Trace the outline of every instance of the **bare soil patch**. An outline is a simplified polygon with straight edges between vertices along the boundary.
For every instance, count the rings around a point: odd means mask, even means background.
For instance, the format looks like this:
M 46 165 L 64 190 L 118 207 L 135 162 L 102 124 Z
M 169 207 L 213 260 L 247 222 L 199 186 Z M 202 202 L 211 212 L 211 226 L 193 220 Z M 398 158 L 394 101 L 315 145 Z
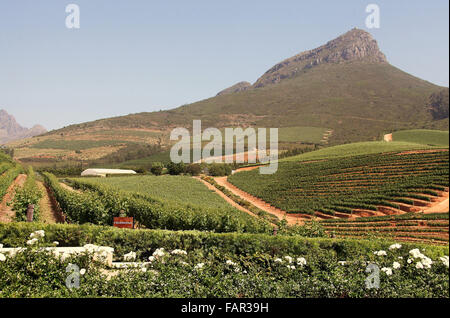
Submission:
M 55 223 L 63 223 L 64 219 L 56 204 L 55 200 L 52 200 L 51 195 L 52 195 L 49 189 L 45 187 L 43 183 L 39 181 L 36 182 L 38 186 L 42 192 L 43 196 L 40 202 L 40 220 L 44 223 L 54 224 Z

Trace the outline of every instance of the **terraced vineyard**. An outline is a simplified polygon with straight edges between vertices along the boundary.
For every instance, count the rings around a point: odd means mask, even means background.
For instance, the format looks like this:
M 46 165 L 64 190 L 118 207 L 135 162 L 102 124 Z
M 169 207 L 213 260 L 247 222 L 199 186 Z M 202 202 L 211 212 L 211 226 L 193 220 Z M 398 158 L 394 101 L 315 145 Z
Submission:
M 417 212 L 430 205 L 434 201 L 438 200 L 444 191 L 448 191 L 449 155 L 448 150 L 431 152 L 378 154 L 309 162 L 281 162 L 278 171 L 273 175 L 260 175 L 257 170 L 240 172 L 230 177 L 229 181 L 234 185 L 274 206 L 292 214 L 313 215 L 325 218 L 398 214 L 409 212 Z
M 376 237 L 389 239 L 393 239 L 400 241 L 420 242 L 437 244 L 448 244 L 449 238 L 449 213 L 419 214 L 409 213 L 403 215 L 374 217 L 351 219 L 344 219 L 324 220 L 320 222 L 330 236 L 342 238 L 349 238 Z

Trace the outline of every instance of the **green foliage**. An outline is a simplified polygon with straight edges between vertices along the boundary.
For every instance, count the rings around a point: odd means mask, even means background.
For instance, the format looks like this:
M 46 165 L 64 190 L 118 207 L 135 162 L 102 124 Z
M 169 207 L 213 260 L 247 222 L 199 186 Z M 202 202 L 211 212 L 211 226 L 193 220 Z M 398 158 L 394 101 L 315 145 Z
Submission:
M 373 251 L 388 248 L 395 241 L 376 239 L 372 240 L 354 239 L 309 238 L 294 236 L 240 233 L 217 233 L 194 231 L 183 231 L 151 230 L 147 229 L 137 230 L 120 229 L 107 226 L 64 224 L 42 224 L 34 223 L 0 223 L 0 242 L 6 247 L 20 247 L 25 246 L 30 234 L 37 230 L 45 230 L 44 242 L 50 244 L 54 241 L 58 241 L 61 246 L 83 246 L 87 244 L 93 244 L 113 247 L 115 250 L 114 254 L 118 258 L 131 251 L 135 251 L 144 261 L 156 248 L 165 248 L 166 250 L 181 249 L 188 251 L 201 250 L 205 252 L 211 250 L 219 254 L 248 255 L 262 253 L 269 253 L 273 255 L 282 256 L 287 254 L 308 255 L 327 253 L 334 255 L 341 260 L 373 255 Z M 405 249 L 419 248 L 430 257 L 434 258 L 449 254 L 449 246 L 435 246 L 417 243 L 402 243 Z
M 19 174 L 23 172 L 23 168 L 21 166 L 17 165 L 11 165 L 9 169 L 0 176 L 0 201 L 1 201 L 7 192 L 8 189 L 12 183 L 16 178 Z
M 40 173 L 42 173 L 47 172 L 55 175 L 61 177 L 76 176 L 80 176 L 83 170 L 80 166 L 66 166 L 64 167 L 46 167 L 38 169 L 36 170 Z
M 192 176 L 197 176 L 201 174 L 202 170 L 202 165 L 200 164 L 189 164 L 186 168 L 186 173 L 191 175 Z
M 110 275 L 109 269 L 100 263 L 92 261 L 93 256 L 89 252 L 67 258 L 56 257 L 49 251 L 39 248 L 46 243 L 39 243 L 13 255 L 6 256 L 4 261 L 0 261 L 0 297 L 151 297 L 222 298 L 311 297 L 361 298 L 384 297 L 438 297 L 449 298 L 449 283 L 448 268 L 441 259 L 434 258 L 431 268 L 418 269 L 414 266 L 419 262 L 416 258 L 412 264 L 407 263 L 411 247 L 403 246 L 397 250 L 388 250 L 386 256 L 375 256 L 372 251 L 364 253 L 354 253 L 344 260 L 331 249 L 322 249 L 322 246 L 315 245 L 309 250 L 287 253 L 268 251 L 261 253 L 237 253 L 232 251 L 224 252 L 214 246 L 209 249 L 195 249 L 187 251 L 185 255 L 172 255 L 170 249 L 164 250 L 164 255 L 145 266 L 145 272 L 140 268 L 115 271 L 117 275 Z M 367 263 L 377 264 L 378 268 L 391 269 L 391 274 L 380 271 L 380 288 L 366 289 L 367 275 L 366 271 Z M 65 285 L 68 275 L 67 269 L 69 264 L 76 264 L 79 269 L 79 287 L 69 290 Z M 398 263 L 399 268 L 392 268 L 394 262 Z M 425 253 L 425 257 L 431 256 Z
M 232 170 L 231 166 L 227 164 L 213 163 L 214 164 L 209 164 L 207 167 L 210 176 L 228 176 L 231 174 Z
M 178 175 L 182 174 L 186 172 L 186 164 L 182 162 L 178 163 L 169 162 L 167 165 L 167 169 L 169 174 L 172 175 Z
M 119 216 L 120 206 L 117 207 L 118 210 L 112 213 L 106 209 L 103 203 L 98 196 L 92 193 L 78 193 L 62 188 L 54 175 L 47 173 L 43 173 L 44 179 L 46 184 L 51 190 L 62 211 L 65 213 L 69 222 L 81 223 L 106 224 L 104 225 L 112 224 L 113 216 Z
M 49 174 L 44 174 L 47 183 L 54 193 L 57 201 L 72 222 L 100 224 L 112 224 L 113 216 L 119 216 L 121 210 L 126 211 L 128 216 L 133 216 L 138 223 L 146 228 L 153 228 L 177 230 L 188 230 L 192 229 L 221 232 L 268 232 L 271 228 L 266 222 L 255 219 L 245 213 L 230 207 L 221 209 L 213 208 L 202 208 L 161 201 L 142 194 L 126 192 L 114 188 L 96 184 L 88 180 L 77 180 L 72 183 L 74 187 L 84 190 L 84 192 L 79 193 L 67 190 L 62 188 L 55 177 Z
M 151 170 L 150 168 L 151 173 L 157 176 L 160 176 L 162 174 L 164 167 L 162 163 L 160 162 L 155 162 L 151 164 Z
M 33 221 L 39 221 L 40 216 L 39 214 L 40 210 L 40 206 L 39 204 L 43 194 L 36 184 L 35 174 L 32 167 L 28 167 L 27 175 L 27 179 L 24 184 L 22 188 L 18 189 L 15 194 L 12 204 L 12 208 L 16 213 L 16 221 L 25 221 L 26 217 L 27 209 L 29 205 L 34 205 Z

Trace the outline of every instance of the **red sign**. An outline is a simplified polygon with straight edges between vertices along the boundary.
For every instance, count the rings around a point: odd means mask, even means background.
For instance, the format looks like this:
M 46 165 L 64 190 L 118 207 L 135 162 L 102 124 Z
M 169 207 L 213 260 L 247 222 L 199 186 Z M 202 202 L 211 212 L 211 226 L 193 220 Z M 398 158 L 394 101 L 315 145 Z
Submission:
M 134 221 L 133 217 L 114 217 L 114 227 L 121 228 L 126 228 L 133 229 L 134 227 Z

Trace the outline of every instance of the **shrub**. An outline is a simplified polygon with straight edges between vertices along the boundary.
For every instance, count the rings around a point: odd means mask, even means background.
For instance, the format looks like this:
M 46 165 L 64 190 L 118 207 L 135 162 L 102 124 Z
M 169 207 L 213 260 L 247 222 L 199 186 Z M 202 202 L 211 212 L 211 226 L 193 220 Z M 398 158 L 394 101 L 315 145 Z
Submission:
M 164 167 L 162 163 L 158 162 L 153 162 L 155 163 L 152 163 L 150 171 L 151 171 L 151 173 L 158 176 L 162 174 Z
M 230 166 L 226 164 L 222 164 L 214 163 L 215 164 L 210 164 L 208 167 L 209 175 L 214 176 L 227 176 L 231 174 L 232 170 Z
M 171 162 L 167 164 L 168 173 L 171 175 L 178 175 L 182 174 L 186 172 L 186 166 L 183 162 L 177 163 L 175 163 Z
M 193 176 L 199 176 L 202 171 L 202 166 L 199 164 L 191 164 L 186 167 L 186 173 L 187 173 Z

